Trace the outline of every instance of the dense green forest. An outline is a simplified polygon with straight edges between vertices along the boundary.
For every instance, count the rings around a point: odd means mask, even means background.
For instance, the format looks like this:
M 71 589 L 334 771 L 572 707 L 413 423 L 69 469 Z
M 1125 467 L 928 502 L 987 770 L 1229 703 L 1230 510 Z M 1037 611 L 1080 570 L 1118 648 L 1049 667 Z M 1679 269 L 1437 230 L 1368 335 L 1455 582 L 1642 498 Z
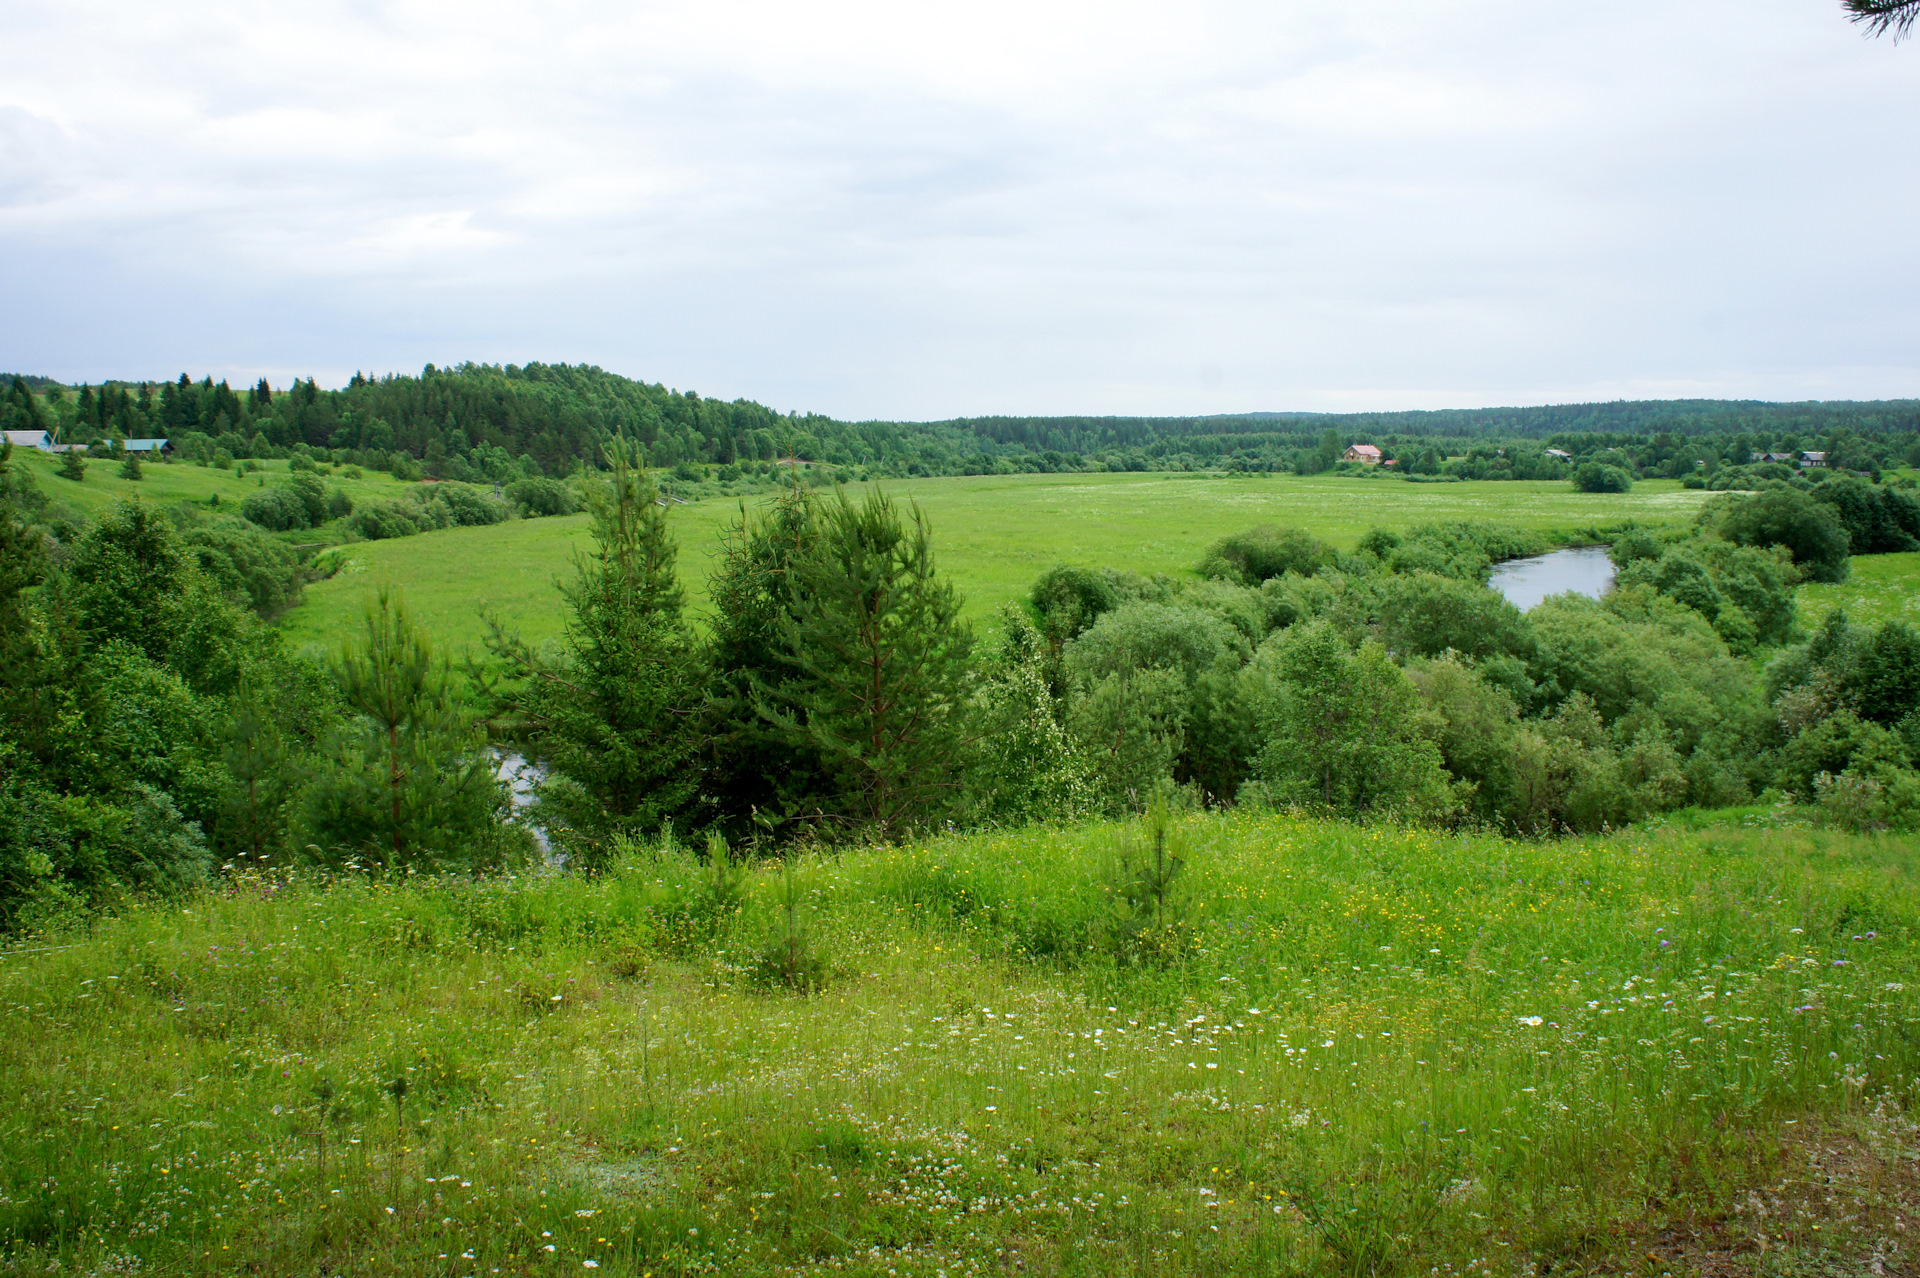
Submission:
M 166 435 L 189 457 L 239 459 L 318 451 L 361 466 L 479 482 L 563 476 L 581 464 L 601 465 L 599 441 L 617 434 L 639 442 L 648 465 L 681 469 L 681 481 L 767 473 L 782 457 L 820 463 L 846 478 L 1089 470 L 1240 470 L 1314 473 L 1334 468 L 1346 444 L 1372 441 L 1406 475 L 1417 478 L 1550 478 L 1579 463 L 1606 462 L 1633 476 L 1712 478 L 1749 467 L 1755 454 L 1824 451 L 1835 466 L 1864 472 L 1920 458 L 1920 400 L 1779 404 L 1752 401 L 1646 401 L 1499 409 L 1350 414 L 1262 413 L 1187 418 L 990 417 L 931 422 L 847 422 L 815 414 L 783 413 L 747 400 L 719 401 L 587 367 L 535 364 L 426 367 L 419 375 L 355 376 L 340 390 L 323 390 L 311 379 L 274 389 L 264 381 L 238 391 L 211 378 L 69 387 L 38 377 L 12 377 L 0 414 L 6 430 L 48 428 L 72 443 Z M 1572 462 L 1549 458 L 1548 447 L 1571 454 Z M 1747 486 L 1730 473 L 1722 486 Z

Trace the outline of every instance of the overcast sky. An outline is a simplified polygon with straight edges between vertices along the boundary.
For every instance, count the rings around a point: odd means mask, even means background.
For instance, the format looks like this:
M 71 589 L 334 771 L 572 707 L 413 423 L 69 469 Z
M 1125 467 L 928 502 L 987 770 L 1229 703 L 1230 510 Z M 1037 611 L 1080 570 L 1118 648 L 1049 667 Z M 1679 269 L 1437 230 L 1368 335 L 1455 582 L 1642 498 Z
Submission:
M 1447 407 L 1638 397 L 1871 398 L 1920 395 L 1920 44 L 1865 39 L 1831 0 L 1617 0 L 1601 6 L 1522 0 L 973 0 L 963 5 L 891 0 L 459 0 L 0 0 L 9 51 L 0 68 L 0 367 L 75 380 L 201 374 L 342 382 L 353 370 L 414 371 L 427 361 L 577 361 L 703 393 L 849 417 Z

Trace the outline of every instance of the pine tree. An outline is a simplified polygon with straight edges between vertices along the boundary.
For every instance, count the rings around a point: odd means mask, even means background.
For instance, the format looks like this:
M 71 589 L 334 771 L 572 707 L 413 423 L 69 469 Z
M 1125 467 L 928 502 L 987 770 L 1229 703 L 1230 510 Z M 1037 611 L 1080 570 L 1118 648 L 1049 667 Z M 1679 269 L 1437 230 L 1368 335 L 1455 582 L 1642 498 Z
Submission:
M 893 503 L 877 490 L 856 506 L 843 493 L 821 513 L 817 543 L 791 565 L 791 605 L 776 627 L 782 654 L 795 676 L 779 683 L 756 681 L 755 709 L 793 741 L 817 749 L 834 780 L 833 817 L 852 830 L 890 840 L 931 819 L 950 800 L 957 785 L 971 633 L 959 618 L 961 597 L 935 570 L 928 525 L 917 506 L 905 525 Z
M 125 453 L 123 462 L 118 472 L 120 478 L 132 481 L 138 481 L 143 478 L 141 462 L 137 453 L 129 451 Z
M 1854 22 L 1864 25 L 1869 34 L 1877 36 L 1891 32 L 1897 41 L 1910 34 L 1916 21 L 1920 19 L 1920 0 L 1844 0 L 1844 5 Z
M 495 627 L 489 644 L 525 681 L 514 700 L 524 720 L 531 748 L 549 767 L 548 779 L 540 786 L 542 820 L 576 865 L 593 869 L 612 856 L 614 836 L 656 833 L 688 807 L 696 795 L 697 660 L 682 614 L 684 599 L 675 571 L 676 549 L 656 492 L 624 440 L 612 447 L 611 481 L 588 490 L 596 551 L 576 557 L 574 580 L 561 588 L 568 619 L 554 660 Z
M 256 864 L 268 861 L 284 842 L 285 811 L 292 779 L 285 737 L 260 689 L 245 684 L 233 705 L 232 718 L 225 730 L 226 744 L 223 761 L 232 782 L 220 823 L 221 844 Z
M 84 454 L 77 448 L 69 447 L 62 455 L 62 460 L 57 472 L 62 477 L 77 482 L 83 481 L 86 469 Z
M 327 862 L 389 872 L 476 868 L 490 845 L 498 798 L 481 734 L 452 699 L 447 661 L 435 658 L 428 637 L 412 621 L 400 597 L 383 587 L 366 611 L 364 640 L 346 646 L 329 666 L 342 700 L 357 718 L 335 738 L 330 755 L 303 796 L 303 837 L 310 852 Z
M 749 518 L 743 505 L 739 521 L 723 535 L 720 563 L 708 584 L 714 612 L 708 658 L 710 675 L 701 736 L 706 753 L 706 796 L 720 822 L 743 835 L 752 832 L 754 816 L 778 820 L 812 814 L 831 799 L 831 786 L 819 750 L 802 735 L 786 731 L 755 712 L 755 695 L 774 695 L 799 676 L 783 645 L 779 625 L 793 611 L 794 564 L 814 550 L 820 535 L 818 502 L 796 481 L 758 517 Z

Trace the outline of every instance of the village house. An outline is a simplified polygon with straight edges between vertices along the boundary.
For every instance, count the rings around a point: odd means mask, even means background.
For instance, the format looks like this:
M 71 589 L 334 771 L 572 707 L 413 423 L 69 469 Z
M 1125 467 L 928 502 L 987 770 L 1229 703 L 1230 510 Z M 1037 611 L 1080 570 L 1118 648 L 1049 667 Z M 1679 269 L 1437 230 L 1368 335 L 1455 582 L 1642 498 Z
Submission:
M 1804 451 L 1800 454 L 1801 464 L 1805 467 L 1811 468 L 1826 467 L 1827 452 L 1822 451 Z
M 1369 444 L 1356 444 L 1347 448 L 1341 460 L 1351 462 L 1359 462 L 1363 464 L 1377 464 L 1382 460 L 1380 448 Z
M 54 446 L 50 435 L 44 430 L 33 430 L 19 431 L 4 431 L 5 440 L 17 448 L 27 448 L 45 452 L 54 451 Z
M 1563 450 L 1557 449 L 1548 449 L 1544 451 L 1544 456 L 1562 461 L 1571 461 L 1571 454 Z

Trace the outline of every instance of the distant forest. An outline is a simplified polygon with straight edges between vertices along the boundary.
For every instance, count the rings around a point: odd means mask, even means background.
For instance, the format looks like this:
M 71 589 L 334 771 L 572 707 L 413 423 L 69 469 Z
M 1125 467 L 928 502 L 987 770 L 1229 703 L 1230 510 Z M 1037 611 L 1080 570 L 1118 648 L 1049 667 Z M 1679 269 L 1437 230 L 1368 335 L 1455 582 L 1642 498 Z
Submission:
M 6 377 L 0 414 L 5 430 L 47 428 L 68 443 L 166 435 L 186 457 L 202 460 L 324 453 L 365 466 L 476 482 L 563 475 L 602 461 L 602 440 L 620 434 L 640 443 L 648 463 L 690 480 L 765 475 L 784 457 L 807 461 L 834 478 L 1080 471 L 1206 470 L 1313 473 L 1335 468 L 1346 444 L 1370 442 L 1414 479 L 1555 477 L 1567 463 L 1544 455 L 1547 448 L 1620 467 L 1634 477 L 1682 477 L 1749 465 L 1755 454 L 1823 451 L 1834 468 L 1865 471 L 1920 462 L 1920 400 L 1784 403 L 1702 400 L 1641 401 L 1533 407 L 1339 414 L 1259 413 L 1197 417 L 981 417 L 932 422 L 843 421 L 815 414 L 784 414 L 750 400 L 720 401 L 580 365 L 466 365 L 406 375 L 356 376 L 341 390 L 323 390 L 311 379 L 275 389 L 264 380 L 239 390 L 211 379 L 71 386 L 28 375 Z

